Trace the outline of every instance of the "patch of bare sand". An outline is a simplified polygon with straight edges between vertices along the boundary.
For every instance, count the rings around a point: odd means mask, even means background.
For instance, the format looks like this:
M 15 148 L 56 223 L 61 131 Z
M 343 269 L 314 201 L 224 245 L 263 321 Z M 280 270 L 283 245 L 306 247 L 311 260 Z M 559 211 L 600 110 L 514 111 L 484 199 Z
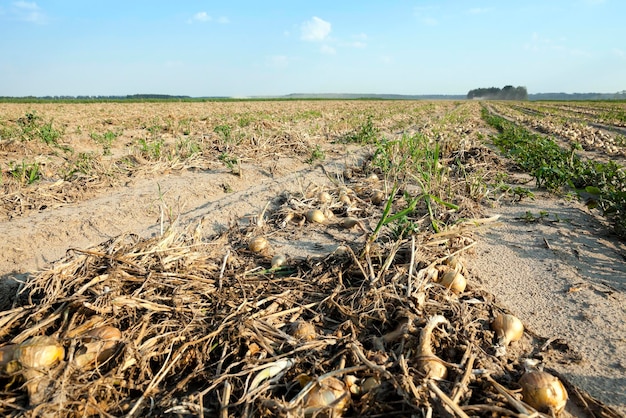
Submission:
M 572 352 L 568 362 L 552 363 L 546 358 L 547 366 L 558 371 L 574 384 L 626 415 L 626 253 L 626 245 L 610 236 L 608 228 L 581 203 L 556 199 L 536 193 L 537 199 L 490 209 L 490 214 L 502 214 L 501 222 L 480 235 L 476 253 L 467 260 L 470 270 L 485 288 L 495 295 L 497 301 L 506 306 L 535 334 L 567 345 Z

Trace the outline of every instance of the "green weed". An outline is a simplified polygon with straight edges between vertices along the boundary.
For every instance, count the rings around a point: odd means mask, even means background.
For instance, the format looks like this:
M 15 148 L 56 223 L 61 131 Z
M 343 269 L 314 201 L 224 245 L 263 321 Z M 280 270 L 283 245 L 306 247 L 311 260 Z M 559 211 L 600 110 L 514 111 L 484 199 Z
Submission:
M 20 183 L 29 185 L 34 183 L 41 178 L 40 166 L 38 162 L 28 163 L 22 159 L 21 163 L 11 162 L 9 164 L 9 173 Z
M 366 117 L 366 121 L 360 126 L 350 133 L 343 137 L 343 142 L 351 143 L 368 144 L 375 143 L 378 138 L 379 131 L 374 125 L 372 121 L 372 115 Z
M 140 148 L 139 149 L 143 156 L 150 160 L 159 160 L 162 155 L 162 150 L 164 143 L 164 139 L 160 138 L 150 140 L 142 138 L 139 141 Z
M 111 148 L 114 141 L 119 137 L 120 133 L 115 132 L 111 131 L 108 131 L 103 134 L 100 134 L 93 132 L 89 136 L 97 143 L 103 146 L 103 155 L 111 155 L 112 153 Z
M 323 161 L 325 158 L 325 153 L 323 149 L 321 148 L 319 144 L 317 144 L 313 150 L 312 149 L 311 156 L 305 161 L 309 164 L 312 164 L 317 161 Z

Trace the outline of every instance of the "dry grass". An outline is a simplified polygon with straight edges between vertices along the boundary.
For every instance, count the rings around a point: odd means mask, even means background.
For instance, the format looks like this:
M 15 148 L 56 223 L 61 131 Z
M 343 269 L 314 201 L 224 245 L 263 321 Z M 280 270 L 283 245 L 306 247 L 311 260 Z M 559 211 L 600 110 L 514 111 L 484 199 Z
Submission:
M 453 254 L 460 258 L 474 246 L 473 231 L 490 226 L 494 219 L 461 222 L 436 235 L 426 231 L 404 239 L 392 240 L 387 232 L 376 241 L 346 246 L 322 259 L 291 259 L 284 267 L 270 269 L 271 251 L 259 255 L 247 249 L 251 237 L 289 235 L 297 228 L 317 228 L 294 219 L 284 223 L 285 214 L 293 212 L 296 198 L 279 200 L 255 220 L 234 225 L 218 236 L 205 236 L 201 223 L 184 227 L 176 224 L 149 240 L 126 234 L 87 250 L 71 249 L 66 257 L 27 283 L 20 291 L 13 309 L 0 313 L 1 339 L 19 344 L 34 335 L 52 335 L 66 347 L 65 359 L 48 372 L 43 398 L 34 405 L 23 389 L 20 371 L 0 377 L 5 390 L 0 401 L 0 413 L 5 416 L 166 416 L 304 416 L 307 393 L 333 377 L 354 384 L 353 393 L 345 392 L 350 401 L 346 416 L 472 415 L 477 416 L 531 416 L 534 411 L 514 394 L 521 373 L 520 358 L 534 356 L 567 357 L 567 353 L 529 332 L 502 357 L 496 357 L 490 321 L 501 311 L 490 294 L 473 285 L 471 274 L 463 269 L 470 286 L 459 296 L 430 279 L 433 269 L 447 270 L 446 260 Z M 87 370 L 77 367 L 74 358 L 85 343 L 84 331 L 105 324 L 121 329 L 123 337 L 112 357 Z M 423 354 L 421 334 L 429 319 L 442 314 L 447 324 L 434 329 L 431 356 Z M 427 378 L 419 364 L 434 357 L 448 369 L 446 379 Z M 591 403 L 586 412 L 617 416 L 603 406 Z M 297 334 L 298 324 L 313 324 L 314 333 Z M 362 200 L 360 207 L 370 213 L 380 213 L 380 209 Z M 313 200 L 300 195 L 301 208 L 316 206 Z M 297 383 L 301 373 L 313 379 L 303 386 Z M 363 172 L 347 185 L 365 181 Z M 327 205 L 344 217 L 338 204 Z

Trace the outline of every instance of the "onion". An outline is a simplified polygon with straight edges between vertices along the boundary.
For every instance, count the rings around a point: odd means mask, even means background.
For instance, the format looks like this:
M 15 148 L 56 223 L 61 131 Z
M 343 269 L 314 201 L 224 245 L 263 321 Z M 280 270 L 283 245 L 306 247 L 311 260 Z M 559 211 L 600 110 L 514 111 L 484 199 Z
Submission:
M 316 336 L 316 330 L 315 326 L 311 323 L 306 321 L 297 321 L 291 324 L 291 335 L 295 338 L 299 340 L 303 340 L 308 341 L 314 340 Z
M 78 351 L 74 359 L 76 364 L 80 369 L 90 365 L 103 363 L 110 359 L 116 352 L 120 341 L 122 337 L 121 331 L 117 328 L 112 326 L 102 326 L 93 329 L 84 334 L 84 344 Z
M 366 177 L 366 181 L 371 182 L 375 182 L 379 181 L 379 178 L 376 173 L 371 173 Z
M 281 254 L 278 254 L 273 257 L 271 261 L 271 267 L 272 269 L 276 269 L 283 266 L 285 263 L 286 265 L 287 260 L 286 256 Z
M 29 397 L 29 404 L 32 406 L 40 404 L 49 396 L 48 389 L 53 381 L 47 372 L 50 369 L 64 358 L 65 352 L 63 347 L 56 338 L 47 336 L 35 336 L 18 345 L 13 352 L 13 360 L 21 367 L 19 371 L 26 381 L 26 387 Z
M 506 347 L 512 342 L 517 341 L 523 337 L 524 327 L 521 321 L 513 315 L 507 314 L 499 314 L 494 320 L 491 325 L 491 327 L 495 332 L 497 337 L 496 352 L 496 356 L 502 356 L 506 354 Z
M 322 191 L 318 193 L 317 198 L 320 203 L 327 203 L 331 201 L 332 200 L 332 196 L 327 192 L 326 191 Z
M 351 399 L 349 391 L 344 383 L 340 380 L 334 377 L 330 377 L 318 382 L 314 382 L 312 389 L 305 395 L 303 403 L 304 417 L 339 417 L 347 408 Z M 313 379 L 305 375 L 299 375 L 298 380 L 303 387 Z
M 381 190 L 377 190 L 373 192 L 371 196 L 371 202 L 376 205 L 380 205 L 385 200 L 385 196 L 384 192 L 380 191 Z
M 324 214 L 321 210 L 317 209 L 313 209 L 308 211 L 307 211 L 305 215 L 306 218 L 308 222 L 322 223 L 324 222 L 326 218 Z
M 350 205 L 352 203 L 350 198 L 347 193 L 341 193 L 339 197 L 339 201 L 346 205 Z
M 445 287 L 449 289 L 456 294 L 460 294 L 465 290 L 467 282 L 463 275 L 459 272 L 453 270 L 445 273 L 441 278 L 439 283 Z
M 358 226 L 361 230 L 365 231 L 365 229 L 363 225 L 360 221 L 359 219 L 352 217 L 345 217 L 340 220 L 339 224 L 342 228 L 349 229 L 354 228 L 352 227 Z
M 253 238 L 249 243 L 249 249 L 253 252 L 257 253 L 261 253 L 263 251 L 267 248 L 269 244 L 266 238 L 261 236 L 260 236 Z
M 549 412 L 556 415 L 563 411 L 567 403 L 568 395 L 561 381 L 556 377 L 544 371 L 531 371 L 525 373 L 519 381 L 519 383 L 522 388 L 522 393 L 524 402 L 541 412 Z
M 23 368 L 47 370 L 63 359 L 65 352 L 63 346 L 58 342 L 56 338 L 47 336 L 35 336 L 18 345 L 15 349 L 13 355 L 13 359 L 18 362 Z
M 418 356 L 417 367 L 425 376 L 425 378 L 440 379 L 444 379 L 447 375 L 447 369 L 443 361 L 433 354 L 431 338 L 432 339 L 432 331 L 439 325 L 449 323 L 447 319 L 441 315 L 434 315 L 428 322 L 421 332 L 420 339 L 420 345 L 418 349 Z

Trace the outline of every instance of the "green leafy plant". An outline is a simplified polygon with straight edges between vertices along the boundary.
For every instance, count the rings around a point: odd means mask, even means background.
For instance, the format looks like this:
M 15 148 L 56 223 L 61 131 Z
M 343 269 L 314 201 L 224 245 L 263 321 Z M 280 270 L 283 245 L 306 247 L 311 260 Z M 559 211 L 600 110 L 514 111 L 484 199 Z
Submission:
M 226 124 L 222 124 L 214 127 L 214 132 L 220 134 L 225 141 L 230 141 L 232 132 L 232 129 L 230 125 Z
M 222 152 L 218 157 L 218 158 L 231 172 L 236 174 L 240 172 L 239 161 L 239 159 L 235 156 L 233 156 L 225 152 Z
M 142 138 L 143 139 L 139 139 L 140 149 L 141 154 L 145 157 L 151 160 L 157 160 L 161 158 L 162 154 L 162 149 L 165 141 L 161 138 L 150 140 Z
M 325 158 L 325 153 L 323 149 L 321 148 L 319 144 L 317 144 L 313 150 L 312 149 L 311 155 L 306 161 L 307 163 L 312 164 L 316 161 L 323 161 Z
M 364 123 L 353 131 L 343 137 L 343 142 L 365 144 L 376 143 L 379 131 L 374 125 L 370 114 Z
M 108 131 L 103 134 L 100 134 L 93 132 L 89 136 L 97 143 L 103 146 L 103 155 L 112 155 L 111 147 L 114 141 L 119 137 L 120 133 L 115 132 L 111 131 Z
M 34 183 L 41 178 L 40 166 L 38 162 L 28 163 L 23 160 L 20 163 L 12 162 L 9 163 L 9 173 L 18 181 L 23 184 L 27 184 L 29 185 Z
M 552 140 L 542 135 L 535 134 L 499 116 L 491 114 L 484 108 L 482 114 L 484 120 L 500 132 L 492 139 L 505 155 L 513 159 L 520 167 L 529 172 L 536 178 L 537 186 L 557 191 L 567 187 L 576 191 L 583 198 L 587 199 L 587 204 L 591 207 L 598 207 L 612 223 L 618 235 L 626 238 L 626 170 L 612 160 L 607 163 L 580 159 L 575 152 L 578 148 L 575 144 L 568 149 L 561 148 Z

